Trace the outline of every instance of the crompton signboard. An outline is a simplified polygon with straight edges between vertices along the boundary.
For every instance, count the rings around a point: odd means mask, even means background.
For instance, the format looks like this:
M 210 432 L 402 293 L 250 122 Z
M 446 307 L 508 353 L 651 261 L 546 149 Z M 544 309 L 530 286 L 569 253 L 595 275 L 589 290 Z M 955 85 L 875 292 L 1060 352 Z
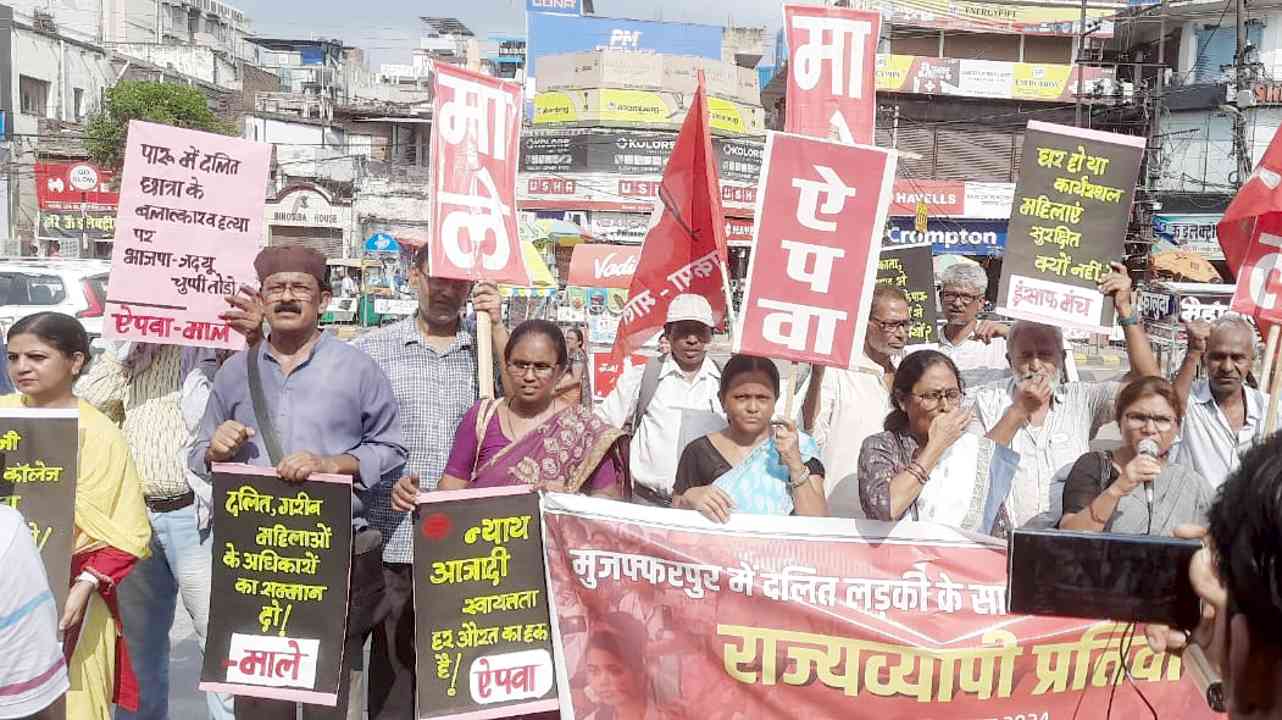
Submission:
M 1003 221 L 985 221 L 981 222 L 950 220 L 933 218 L 928 221 L 926 232 L 920 233 L 915 230 L 913 218 L 893 218 L 888 222 L 886 239 L 884 245 L 889 247 L 931 242 L 933 254 L 1002 255 L 1006 246 L 1007 223 Z
M 527 15 L 528 38 L 527 43 L 527 75 L 537 78 L 537 60 L 543 56 L 584 51 L 602 50 L 689 55 L 720 60 L 723 29 L 719 26 L 672 23 L 539 12 L 534 12 Z

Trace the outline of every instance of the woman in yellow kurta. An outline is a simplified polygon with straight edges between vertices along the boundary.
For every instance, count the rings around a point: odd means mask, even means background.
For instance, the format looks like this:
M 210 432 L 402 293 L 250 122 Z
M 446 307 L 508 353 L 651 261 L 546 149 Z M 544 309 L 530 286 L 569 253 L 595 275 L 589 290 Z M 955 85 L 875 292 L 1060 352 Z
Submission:
M 71 586 L 60 625 L 65 637 L 64 651 L 69 651 L 70 690 L 67 695 L 68 720 L 110 720 L 112 702 L 133 710 L 137 705 L 137 683 L 128 660 L 116 605 L 116 586 L 146 553 L 151 533 L 137 473 L 122 434 L 103 414 L 76 397 L 72 388 L 91 357 L 88 337 L 78 320 L 60 313 L 44 312 L 22 318 L 10 328 L 7 340 L 8 374 L 19 394 L 0 397 L 0 407 L 12 408 L 79 409 L 79 444 Z

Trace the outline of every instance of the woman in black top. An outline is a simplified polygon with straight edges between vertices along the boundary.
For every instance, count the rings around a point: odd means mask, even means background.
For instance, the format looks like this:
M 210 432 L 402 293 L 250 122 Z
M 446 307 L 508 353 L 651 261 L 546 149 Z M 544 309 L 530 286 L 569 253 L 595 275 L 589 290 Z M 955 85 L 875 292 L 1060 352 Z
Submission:
M 813 439 L 798 432 L 791 420 L 772 419 L 780 386 L 779 372 L 772 361 L 754 356 L 735 355 L 722 370 L 720 397 L 728 423 L 728 428 L 696 439 L 683 451 L 675 477 L 674 507 L 696 510 L 715 522 L 727 522 L 732 511 L 756 513 L 824 516 L 828 514 L 823 485 L 824 470 Z

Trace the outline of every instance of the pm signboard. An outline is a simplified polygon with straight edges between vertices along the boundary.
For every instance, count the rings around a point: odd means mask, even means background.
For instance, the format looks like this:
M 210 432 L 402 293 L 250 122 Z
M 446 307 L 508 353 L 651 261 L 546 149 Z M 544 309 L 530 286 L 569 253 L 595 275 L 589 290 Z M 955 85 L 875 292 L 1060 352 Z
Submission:
M 661 22 L 574 15 L 540 11 L 528 13 L 527 74 L 537 78 L 537 65 L 539 58 L 549 55 L 599 50 L 695 56 L 721 60 L 722 28 L 718 26 Z M 540 2 L 556 4 L 555 0 L 527 0 L 531 3 Z

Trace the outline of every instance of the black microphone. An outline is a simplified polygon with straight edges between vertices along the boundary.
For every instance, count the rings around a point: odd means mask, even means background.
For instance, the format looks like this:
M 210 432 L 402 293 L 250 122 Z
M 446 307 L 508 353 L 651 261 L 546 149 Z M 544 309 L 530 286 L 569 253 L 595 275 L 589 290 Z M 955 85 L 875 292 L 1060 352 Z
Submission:
M 1151 438 L 1144 438 L 1137 444 L 1137 454 L 1146 456 L 1156 459 L 1160 456 L 1160 449 L 1156 441 Z M 1151 514 L 1154 498 L 1154 493 L 1152 480 L 1145 483 L 1145 494 L 1147 503 Z

